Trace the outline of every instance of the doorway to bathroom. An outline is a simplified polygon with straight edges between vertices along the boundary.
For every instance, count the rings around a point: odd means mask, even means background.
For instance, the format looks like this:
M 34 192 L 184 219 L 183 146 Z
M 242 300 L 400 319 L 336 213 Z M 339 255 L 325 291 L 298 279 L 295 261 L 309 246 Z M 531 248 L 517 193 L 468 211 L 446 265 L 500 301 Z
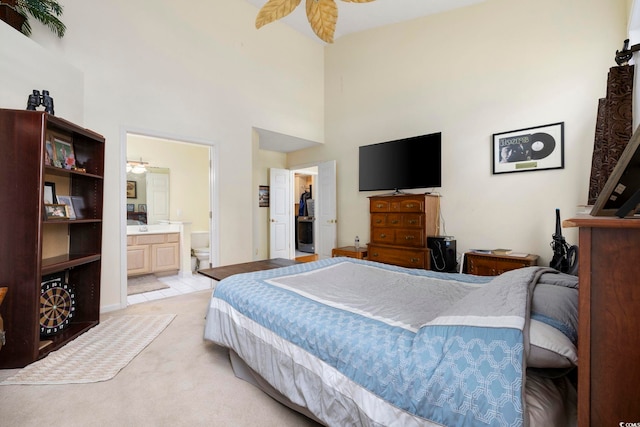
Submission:
M 127 131 L 123 138 L 123 154 L 125 166 L 123 185 L 126 192 L 123 213 L 125 226 L 122 238 L 123 261 L 127 266 L 124 273 L 121 297 L 123 305 L 145 299 L 175 295 L 195 290 L 201 290 L 203 285 L 193 273 L 196 267 L 207 268 L 218 264 L 218 243 L 215 181 L 217 160 L 215 145 L 204 141 L 194 141 L 143 132 Z M 151 245 L 148 254 L 144 253 L 146 247 L 132 248 L 131 241 L 137 242 L 138 236 L 158 235 L 167 232 L 167 246 Z M 152 278 L 159 287 L 148 292 L 133 294 L 134 290 L 127 284 Z M 170 239 L 180 241 L 173 243 L 173 250 L 169 244 Z

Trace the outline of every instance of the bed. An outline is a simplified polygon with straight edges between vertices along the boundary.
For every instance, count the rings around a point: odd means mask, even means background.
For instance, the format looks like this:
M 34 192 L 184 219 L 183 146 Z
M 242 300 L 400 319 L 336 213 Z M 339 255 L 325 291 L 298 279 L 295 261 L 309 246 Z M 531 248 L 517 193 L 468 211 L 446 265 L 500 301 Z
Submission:
M 276 269 L 236 275 L 218 282 L 207 310 L 204 338 L 229 348 L 235 374 L 259 386 L 275 398 L 323 424 L 331 426 L 563 426 L 575 424 L 575 390 L 569 376 L 577 363 L 577 278 L 543 267 L 529 267 L 508 272 L 494 278 L 405 268 L 356 259 L 338 257 Z

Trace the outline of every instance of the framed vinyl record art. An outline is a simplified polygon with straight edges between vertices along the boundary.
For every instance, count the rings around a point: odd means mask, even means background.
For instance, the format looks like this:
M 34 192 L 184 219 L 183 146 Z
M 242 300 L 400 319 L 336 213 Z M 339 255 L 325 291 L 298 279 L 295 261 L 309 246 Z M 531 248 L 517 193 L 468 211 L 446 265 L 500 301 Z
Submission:
M 492 154 L 493 174 L 532 171 L 564 168 L 564 122 L 494 134 L 492 142 Z

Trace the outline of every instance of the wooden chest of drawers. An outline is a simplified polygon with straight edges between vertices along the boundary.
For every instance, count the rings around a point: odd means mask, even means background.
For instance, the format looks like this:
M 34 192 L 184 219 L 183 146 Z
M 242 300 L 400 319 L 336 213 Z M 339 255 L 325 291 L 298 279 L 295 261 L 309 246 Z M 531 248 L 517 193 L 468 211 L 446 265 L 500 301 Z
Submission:
M 427 236 L 437 236 L 439 231 L 439 196 L 427 194 L 401 194 L 399 195 L 376 196 L 370 197 L 370 242 L 368 246 L 368 259 L 375 261 L 407 267 L 430 269 L 430 252 L 427 246 Z

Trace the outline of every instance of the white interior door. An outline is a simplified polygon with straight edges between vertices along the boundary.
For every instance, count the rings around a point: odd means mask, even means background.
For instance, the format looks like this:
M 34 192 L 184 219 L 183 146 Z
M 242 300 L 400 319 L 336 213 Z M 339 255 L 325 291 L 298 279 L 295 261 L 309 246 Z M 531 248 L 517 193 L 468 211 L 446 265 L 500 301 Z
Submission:
M 270 200 L 269 205 L 270 227 L 270 243 L 269 258 L 291 258 L 291 243 L 292 239 L 291 226 L 293 222 L 293 204 L 291 198 L 291 171 L 284 169 L 270 168 Z
M 330 258 L 332 250 L 337 246 L 337 219 L 336 186 L 336 161 L 334 160 L 318 164 L 317 194 L 316 211 L 316 227 L 317 227 L 315 247 L 320 259 Z
M 147 224 L 156 224 L 160 220 L 169 220 L 170 213 L 169 210 L 169 174 L 161 174 L 146 172 L 147 214 Z

